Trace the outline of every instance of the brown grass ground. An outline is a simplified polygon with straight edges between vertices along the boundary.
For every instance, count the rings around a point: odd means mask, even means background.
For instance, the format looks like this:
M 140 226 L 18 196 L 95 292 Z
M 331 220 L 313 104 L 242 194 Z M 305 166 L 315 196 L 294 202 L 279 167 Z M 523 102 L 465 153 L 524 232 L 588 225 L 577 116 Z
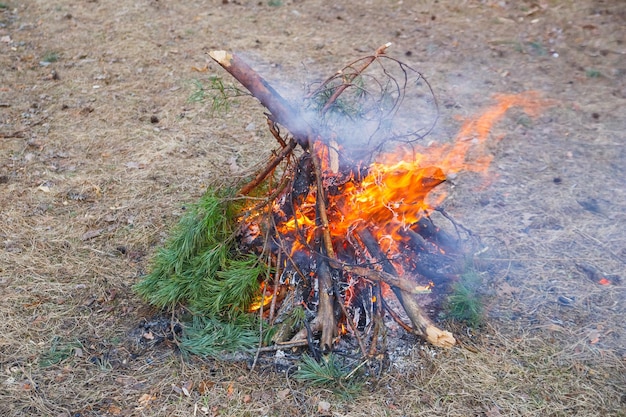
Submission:
M 7 1 L 0 10 L 0 316 L 0 414 L 8 416 L 190 416 L 194 415 L 263 416 L 319 415 L 319 401 L 328 401 L 333 416 L 626 416 L 624 281 L 606 287 L 591 281 L 575 264 L 585 262 L 623 278 L 626 255 L 625 46 L 626 5 L 615 1 L 480 2 L 367 0 L 347 5 L 316 0 L 272 2 L 243 0 L 224 4 L 220 1 Z M 207 65 L 206 50 L 217 48 L 243 52 L 270 80 L 295 89 L 390 40 L 395 44 L 389 52 L 416 66 L 430 80 L 442 105 L 442 121 L 436 139 L 452 137 L 459 123 L 453 118 L 471 116 L 490 103 L 492 93 L 536 90 L 560 103 L 535 120 L 513 111 L 495 130 L 505 138 L 493 147 L 492 183 L 486 188 L 470 175 L 457 178 L 447 203 L 447 210 L 491 247 L 477 262 L 489 272 L 489 325 L 480 332 L 459 335 L 466 346 L 444 351 L 418 346 L 379 380 L 368 382 L 354 399 L 340 398 L 327 390 L 309 388 L 277 372 L 249 372 L 244 364 L 181 359 L 170 346 L 139 351 L 130 335 L 140 322 L 156 314 L 133 294 L 130 287 L 140 278 L 156 245 L 160 243 L 187 203 L 196 200 L 209 184 L 243 175 L 265 160 L 273 144 L 265 131 L 261 107 L 247 100 L 212 118 L 209 102 L 188 103 L 194 80 L 223 72 L 208 62 L 208 73 L 194 71 Z M 179 389 L 191 381 L 189 397 Z

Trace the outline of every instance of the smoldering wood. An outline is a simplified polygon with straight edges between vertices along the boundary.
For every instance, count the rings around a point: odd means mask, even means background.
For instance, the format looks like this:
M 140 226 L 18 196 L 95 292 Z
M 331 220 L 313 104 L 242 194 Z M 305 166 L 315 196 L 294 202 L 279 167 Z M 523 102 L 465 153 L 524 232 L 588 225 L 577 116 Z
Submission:
M 428 287 L 399 276 L 393 264 L 385 257 L 372 233 L 365 227 L 356 232 L 358 239 L 372 258 L 378 261 L 380 267 L 367 267 L 345 263 L 335 251 L 330 233 L 327 198 L 340 189 L 332 190 L 325 178 L 314 144 L 320 142 L 329 145 L 330 170 L 335 174 L 340 170 L 356 170 L 353 161 L 342 160 L 346 155 L 339 155 L 331 144 L 336 144 L 334 137 L 324 137 L 302 117 L 302 112 L 287 101 L 258 74 L 237 56 L 224 51 L 213 51 L 208 54 L 251 92 L 271 113 L 268 117 L 270 130 L 280 144 L 281 149 L 252 180 L 240 190 L 240 194 L 247 195 L 269 177 L 284 160 L 292 156 L 298 145 L 304 152 L 291 167 L 291 172 L 284 174 L 280 186 L 284 191 L 270 193 L 267 203 L 275 203 L 279 212 L 271 214 L 286 219 L 296 215 L 299 206 L 309 193 L 314 193 L 316 205 L 315 216 L 316 228 L 315 241 L 296 257 L 288 253 L 286 245 L 275 243 L 270 249 L 284 255 L 285 263 L 280 275 L 293 273 L 294 281 L 289 283 L 286 296 L 277 309 L 274 297 L 270 306 L 270 321 L 278 328 L 272 340 L 277 346 L 313 346 L 313 335 L 322 333 L 318 343 L 322 350 L 331 349 L 338 334 L 338 314 L 342 314 L 358 342 L 363 355 L 373 355 L 376 350 L 376 340 L 383 324 L 382 315 L 385 309 L 403 327 L 437 346 L 450 347 L 456 343 L 452 334 L 437 328 L 422 310 L 416 297 L 428 291 Z M 337 285 L 344 276 L 360 277 L 369 282 L 373 295 L 366 308 L 372 313 L 372 325 L 368 328 L 371 345 L 367 353 L 358 323 L 353 323 Z M 452 252 L 456 247 L 456 240 L 436 227 L 429 218 L 424 217 L 405 232 L 414 254 L 428 253 L 433 242 Z M 438 167 L 421 168 L 425 175 L 420 177 L 420 186 L 425 194 L 446 179 Z M 412 324 L 408 326 L 382 297 L 381 284 L 389 285 Z M 297 328 L 293 312 L 300 305 L 316 305 L 314 318 L 308 318 Z M 443 280 L 448 276 L 418 263 L 416 271 L 428 279 Z M 321 112 L 327 111 L 353 80 L 347 79 L 344 84 L 336 88 Z M 386 49 L 387 44 L 377 50 L 371 59 L 367 59 L 354 75 L 364 71 Z M 275 123 L 282 125 L 294 136 L 287 142 L 281 137 Z M 276 275 L 273 284 L 275 298 L 281 278 Z M 361 172 L 353 171 L 348 177 L 361 178 Z M 317 288 L 311 283 L 316 280 Z
M 407 292 L 398 287 L 392 286 L 391 288 L 413 325 L 413 332 L 427 340 L 433 345 L 443 347 L 452 347 L 456 342 L 453 336 L 450 332 L 444 331 L 436 327 L 432 321 L 424 314 L 413 294 Z M 381 263 L 383 270 L 387 273 L 396 276 L 398 275 L 394 266 L 384 255 L 380 249 L 374 236 L 366 229 L 362 229 L 357 232 L 364 245 L 372 257 Z

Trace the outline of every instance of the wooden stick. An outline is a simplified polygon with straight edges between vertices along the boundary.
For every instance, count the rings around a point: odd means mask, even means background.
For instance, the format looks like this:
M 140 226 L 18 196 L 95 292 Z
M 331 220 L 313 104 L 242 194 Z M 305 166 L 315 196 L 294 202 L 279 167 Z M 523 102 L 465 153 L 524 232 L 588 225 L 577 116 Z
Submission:
M 215 50 L 209 52 L 209 56 L 219 64 L 243 85 L 256 98 L 270 111 L 275 121 L 286 127 L 294 136 L 299 144 L 304 147 L 308 146 L 308 138 L 312 136 L 312 129 L 301 116 L 298 110 L 294 108 L 255 71 L 237 56 L 228 52 Z
M 254 179 L 244 186 L 238 193 L 242 195 L 247 195 L 259 185 L 276 167 L 279 163 L 293 151 L 297 144 L 293 139 L 281 150 L 281 152 L 277 155 L 266 165 L 264 169 L 257 174 Z
M 321 325 L 322 335 L 320 341 L 320 346 L 323 351 L 330 350 L 333 344 L 333 340 L 337 334 L 337 325 L 334 312 L 334 304 L 335 300 L 334 296 L 333 285 L 330 268 L 326 259 L 319 255 L 317 269 L 317 277 L 319 286 L 318 291 L 319 305 L 317 315 Z
M 448 348 L 453 346 L 456 342 L 455 338 L 450 332 L 439 329 L 434 324 L 423 312 L 413 294 L 408 293 L 397 287 L 391 286 L 392 290 L 405 310 L 414 327 L 413 332 L 422 337 L 432 344 L 436 346 Z M 385 272 L 394 275 L 398 275 L 392 263 L 382 255 L 375 237 L 366 229 L 361 229 L 357 234 L 372 257 L 380 261 Z
M 338 268 L 376 282 L 383 282 L 392 287 L 396 287 L 409 294 L 419 294 L 430 293 L 431 291 L 429 286 L 421 286 L 414 283 L 409 280 L 400 277 L 386 272 L 363 267 L 340 264 L 336 267 Z

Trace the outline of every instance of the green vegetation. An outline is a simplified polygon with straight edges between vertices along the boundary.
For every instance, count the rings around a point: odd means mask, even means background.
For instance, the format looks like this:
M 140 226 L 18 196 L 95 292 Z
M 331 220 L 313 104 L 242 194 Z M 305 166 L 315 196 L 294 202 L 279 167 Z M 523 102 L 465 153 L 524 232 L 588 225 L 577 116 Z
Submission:
M 224 353 L 230 353 L 250 351 L 258 344 L 259 339 L 257 322 L 252 315 L 239 314 L 227 321 L 220 320 L 219 318 L 212 318 L 200 316 L 195 316 L 185 329 L 185 333 L 180 345 L 181 349 L 186 352 L 200 356 L 211 357 L 219 357 Z
M 484 319 L 484 315 L 482 298 L 478 292 L 482 284 L 482 280 L 478 273 L 474 271 L 469 271 L 462 275 L 459 281 L 455 283 L 445 305 L 446 317 L 461 322 L 463 322 L 472 327 L 478 327 L 483 324 Z
M 81 347 L 80 342 L 64 342 L 61 337 L 55 335 L 52 339 L 50 348 L 39 357 L 39 366 L 43 368 L 55 365 L 60 363 L 72 356 L 74 349 Z
M 210 76 L 207 83 L 196 79 L 192 81 L 192 92 L 188 99 L 188 102 L 203 102 L 210 99 L 211 101 L 211 108 L 213 113 L 227 113 L 230 109 L 230 103 L 232 99 L 246 94 L 245 92 L 231 85 L 225 85 L 221 77 L 215 76 Z
M 586 76 L 589 78 L 597 78 L 601 77 L 601 73 L 599 70 L 593 69 L 589 68 L 591 69 L 586 69 Z
M 57 62 L 59 59 L 59 53 L 54 51 L 47 51 L 42 58 L 43 63 L 44 62 L 51 63 Z
M 259 280 L 268 270 L 255 254 L 242 254 L 237 251 L 234 238 L 235 217 L 240 207 L 232 201 L 228 192 L 217 192 L 211 189 L 180 220 L 165 245 L 158 250 L 152 262 L 150 273 L 135 286 L 135 291 L 151 304 L 164 309 L 173 309 L 181 304 L 185 305 L 193 316 L 186 328 L 181 346 L 185 350 L 207 356 L 216 356 L 221 352 L 230 352 L 247 348 L 253 339 L 258 341 L 258 326 L 254 325 L 256 318 L 245 313 L 259 289 Z
M 313 358 L 305 354 L 302 358 L 302 361 L 298 369 L 294 374 L 294 378 L 315 387 L 325 387 L 332 390 L 336 394 L 348 397 L 357 393 L 360 389 L 360 385 L 353 377 L 355 371 L 350 371 L 349 367 L 343 366 L 335 355 L 331 353 L 323 358 L 318 362 Z

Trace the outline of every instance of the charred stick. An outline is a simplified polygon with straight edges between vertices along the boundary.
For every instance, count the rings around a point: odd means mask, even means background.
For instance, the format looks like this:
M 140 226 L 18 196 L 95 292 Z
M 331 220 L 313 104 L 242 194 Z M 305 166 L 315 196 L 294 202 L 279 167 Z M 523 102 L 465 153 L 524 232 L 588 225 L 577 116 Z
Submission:
M 382 319 L 380 316 L 376 315 L 374 318 L 374 326 L 372 332 L 372 337 L 369 352 L 368 350 L 368 355 L 370 358 L 375 356 L 376 355 L 378 334 L 380 330 Z
M 438 252 L 429 251 L 427 246 L 428 244 L 424 238 L 417 233 L 410 229 L 400 229 L 398 233 L 409 240 L 409 244 L 413 249 L 415 251 L 419 253 L 428 253 L 428 257 L 435 257 L 439 259 L 445 256 Z M 446 283 L 457 277 L 447 274 L 441 273 L 427 266 L 423 263 L 418 261 L 415 267 L 415 271 L 424 277 L 434 282 L 435 284 Z
M 225 51 L 210 51 L 209 56 L 219 64 L 244 86 L 265 107 L 271 112 L 274 121 L 279 123 L 286 127 L 296 138 L 297 142 L 304 147 L 308 146 L 308 139 L 311 129 L 301 116 L 297 110 L 275 90 L 255 71 L 237 56 Z
M 269 318 L 268 320 L 270 324 L 273 323 L 276 305 L 276 301 L 278 297 L 278 290 L 280 281 L 279 277 L 281 272 L 280 270 L 281 266 L 281 253 L 280 249 L 277 254 L 276 266 L 276 270 L 274 274 L 275 279 L 274 277 L 273 295 L 270 303 Z
M 258 173 L 255 178 L 243 187 L 242 188 L 239 193 L 242 195 L 246 195 L 254 189 L 274 170 L 279 163 L 293 151 L 297 144 L 293 139 L 280 151 L 280 153 L 270 160 L 263 170 Z
M 320 344 L 322 350 L 331 349 L 333 344 L 333 340 L 337 334 L 337 325 L 334 313 L 334 302 L 335 302 L 331 272 L 327 259 L 322 256 L 318 258 L 317 276 L 319 288 L 318 290 L 319 296 L 318 317 L 320 321 L 322 333 Z
M 311 145 L 311 158 L 313 162 L 315 172 L 317 191 L 317 197 L 316 199 L 318 219 L 320 224 L 323 242 L 326 255 L 331 259 L 336 259 L 335 251 L 332 244 L 332 240 L 330 234 L 330 228 L 326 208 L 326 195 L 323 183 L 323 175 L 321 167 L 321 162 L 315 150 Z
M 337 268 L 347 272 L 350 272 L 375 282 L 383 282 L 389 285 L 389 286 L 398 288 L 410 294 L 417 294 L 430 293 L 431 291 L 429 286 L 419 286 L 409 280 L 400 277 L 386 272 L 363 267 L 340 264 Z
M 436 327 L 432 321 L 425 315 L 413 295 L 397 287 L 391 286 L 392 290 L 403 307 L 414 327 L 413 332 L 427 340 L 433 345 L 441 347 L 452 347 L 456 342 L 453 336 L 450 332 L 444 331 Z M 394 275 L 398 275 L 393 265 L 384 255 L 381 251 L 375 238 L 367 229 L 361 229 L 358 233 L 358 235 L 372 257 L 379 260 L 382 264 L 384 272 Z
M 428 252 L 428 243 L 425 238 L 416 232 L 411 229 L 401 228 L 397 232 L 403 237 L 408 238 L 409 244 L 413 250 L 413 251 L 418 252 Z
M 411 230 L 428 240 L 435 242 L 438 246 L 442 248 L 447 252 L 456 252 L 458 249 L 458 240 L 445 231 L 436 226 L 428 216 L 422 216 L 418 221 L 411 226 Z
M 382 326 L 384 326 L 383 315 L 383 300 L 381 287 L 379 283 L 373 284 L 372 293 L 374 299 L 374 315 L 373 319 L 374 321 L 374 325 L 372 333 L 371 343 L 369 353 L 369 357 L 374 357 L 376 353 L 377 347 L 378 335 Z
M 355 338 L 356 338 L 362 353 L 366 355 L 365 345 L 364 344 L 356 325 L 355 324 L 352 317 L 346 308 L 342 299 L 336 286 L 333 286 L 334 290 L 335 298 L 340 301 L 338 303 L 342 312 L 345 317 L 347 323 L 353 333 Z

